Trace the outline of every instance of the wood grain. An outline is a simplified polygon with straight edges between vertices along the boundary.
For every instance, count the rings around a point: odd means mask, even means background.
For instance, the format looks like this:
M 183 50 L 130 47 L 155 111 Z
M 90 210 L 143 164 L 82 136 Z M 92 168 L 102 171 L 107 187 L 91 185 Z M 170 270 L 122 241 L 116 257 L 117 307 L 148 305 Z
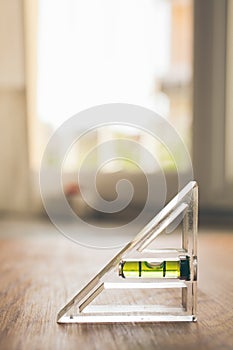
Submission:
M 233 349 L 233 343 L 233 235 L 228 231 L 207 231 L 199 233 L 199 256 L 198 319 L 198 323 L 159 323 L 137 324 L 109 324 L 57 325 L 56 320 L 57 312 L 110 258 L 116 251 L 107 250 L 103 251 L 84 248 L 77 245 L 64 238 L 48 223 L 34 222 L 25 223 L 2 221 L 1 226 L 2 237 L 0 244 L 0 349 L 4 350 L 65 349 L 163 349 Z

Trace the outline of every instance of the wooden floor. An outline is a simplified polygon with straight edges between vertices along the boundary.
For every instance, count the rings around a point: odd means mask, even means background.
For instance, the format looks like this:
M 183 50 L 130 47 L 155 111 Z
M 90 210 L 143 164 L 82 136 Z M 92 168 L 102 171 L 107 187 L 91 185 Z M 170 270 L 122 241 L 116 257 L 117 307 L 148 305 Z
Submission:
M 56 320 L 57 312 L 110 258 L 116 251 L 104 250 L 92 250 L 78 246 L 57 233 L 53 227 L 46 222 L 30 222 L 1 220 L 0 225 L 1 234 L 0 251 L 0 349 L 4 350 L 65 349 L 135 349 L 196 349 L 233 349 L 233 233 L 228 230 L 203 230 L 199 235 L 199 275 L 198 298 L 198 323 L 109 324 L 57 325 Z

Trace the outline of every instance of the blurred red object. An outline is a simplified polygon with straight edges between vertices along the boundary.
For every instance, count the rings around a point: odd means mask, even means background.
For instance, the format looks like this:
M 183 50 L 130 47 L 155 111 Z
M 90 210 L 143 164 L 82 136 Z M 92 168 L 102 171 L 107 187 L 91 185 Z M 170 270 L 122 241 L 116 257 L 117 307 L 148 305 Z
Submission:
M 72 196 L 80 193 L 80 189 L 78 185 L 79 184 L 74 183 L 70 183 L 72 184 L 69 184 L 65 187 L 64 192 L 66 196 Z

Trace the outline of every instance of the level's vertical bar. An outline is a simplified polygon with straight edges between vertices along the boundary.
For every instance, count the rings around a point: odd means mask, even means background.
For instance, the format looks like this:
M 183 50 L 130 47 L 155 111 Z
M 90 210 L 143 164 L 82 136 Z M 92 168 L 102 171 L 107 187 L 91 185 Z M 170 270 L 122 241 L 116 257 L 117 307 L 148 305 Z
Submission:
M 188 291 L 186 288 L 182 288 L 182 305 L 184 308 L 186 310 L 190 308 L 190 313 L 191 311 L 193 316 L 196 321 L 197 303 L 197 257 L 197 241 L 198 219 L 198 187 L 196 183 L 190 194 L 191 194 L 188 208 L 186 209 L 185 214 L 183 219 L 182 234 L 182 249 L 185 250 L 190 257 L 191 281 L 186 283 L 191 284 L 190 289 L 187 285 Z
M 193 195 L 192 193 L 193 201 L 192 199 L 193 205 L 193 211 L 192 209 L 193 215 L 193 222 L 192 226 L 193 230 L 193 253 L 192 251 L 193 256 L 197 256 L 197 240 L 198 222 L 198 186 L 196 185 L 193 190 Z
M 188 210 L 190 208 L 185 209 L 182 225 L 182 249 L 187 252 L 188 252 L 188 235 L 189 223 Z
M 185 210 L 182 225 L 182 249 L 186 252 L 188 253 L 189 245 L 189 207 L 186 209 Z M 182 292 L 181 290 L 182 296 L 182 305 L 185 311 L 187 311 L 188 305 L 188 293 L 187 288 L 182 288 Z
M 193 206 L 192 211 L 193 215 L 192 222 L 193 239 L 192 256 L 193 256 L 192 263 L 192 292 L 192 309 L 193 321 L 197 321 L 197 242 L 198 222 L 198 188 L 197 183 L 192 192 L 192 200 Z

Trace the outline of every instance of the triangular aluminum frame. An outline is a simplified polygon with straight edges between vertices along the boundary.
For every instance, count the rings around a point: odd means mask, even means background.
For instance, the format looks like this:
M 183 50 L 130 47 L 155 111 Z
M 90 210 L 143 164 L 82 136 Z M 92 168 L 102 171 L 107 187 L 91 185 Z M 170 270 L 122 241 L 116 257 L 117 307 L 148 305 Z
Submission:
M 57 319 L 57 323 L 93 323 L 122 322 L 144 322 L 167 321 L 196 321 L 196 314 L 197 298 L 196 294 L 197 284 L 197 248 L 198 202 L 198 188 L 195 181 L 191 181 L 139 232 L 133 240 L 126 244 L 124 248 L 79 292 L 64 306 L 58 314 Z M 146 249 L 155 240 L 157 236 L 173 223 L 181 214 L 183 223 L 182 230 L 182 246 L 179 252 L 190 257 L 190 263 L 191 277 L 189 281 L 176 280 L 168 280 L 162 282 L 155 279 L 149 280 L 126 280 L 119 277 L 117 272 L 121 261 L 130 257 L 138 257 L 159 252 Z M 156 288 L 180 288 L 182 292 L 181 295 L 181 307 L 178 312 L 174 312 L 174 309 L 167 309 L 163 312 L 152 308 L 149 311 L 146 306 L 138 307 L 133 305 L 118 307 L 111 305 L 102 309 L 91 305 L 98 295 L 100 295 L 103 291 L 112 289 L 116 290 L 141 289 L 153 290 Z

